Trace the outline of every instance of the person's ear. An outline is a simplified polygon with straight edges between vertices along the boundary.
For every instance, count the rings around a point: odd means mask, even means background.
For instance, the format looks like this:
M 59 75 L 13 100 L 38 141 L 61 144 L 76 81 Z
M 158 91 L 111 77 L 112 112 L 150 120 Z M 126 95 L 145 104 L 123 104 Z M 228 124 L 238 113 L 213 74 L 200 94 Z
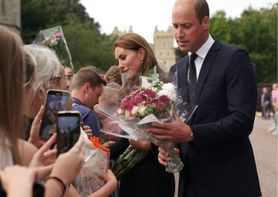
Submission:
M 144 48 L 141 47 L 139 50 L 140 61 L 144 61 L 145 57 L 146 54 L 144 53 L 146 53 Z
M 210 17 L 206 16 L 202 19 L 202 25 L 204 30 L 208 30 L 209 28 L 209 18 Z
M 86 93 L 88 93 L 91 87 L 90 83 L 86 82 L 88 83 L 85 83 L 83 87 L 83 91 Z
M 44 101 L 46 97 L 46 89 L 42 86 L 40 86 L 36 94 L 38 99 L 42 101 Z

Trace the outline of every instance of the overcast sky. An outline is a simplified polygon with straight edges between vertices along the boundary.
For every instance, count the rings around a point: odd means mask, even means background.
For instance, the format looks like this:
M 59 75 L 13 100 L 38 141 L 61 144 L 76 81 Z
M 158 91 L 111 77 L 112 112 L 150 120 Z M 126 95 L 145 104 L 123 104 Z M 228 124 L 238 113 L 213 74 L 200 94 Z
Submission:
M 116 25 L 121 31 L 128 31 L 131 24 L 134 32 L 138 33 L 147 39 L 148 42 L 153 43 L 153 34 L 156 24 L 158 29 L 165 31 L 171 24 L 171 12 L 174 0 L 104 0 L 81 0 L 81 3 L 85 6 L 87 11 L 90 16 L 101 25 L 101 31 L 107 34 L 110 34 Z M 207 0 L 210 8 L 211 16 L 218 10 L 224 10 L 228 17 L 239 17 L 242 12 L 250 6 L 255 9 L 263 8 L 269 7 L 274 4 L 277 0 Z

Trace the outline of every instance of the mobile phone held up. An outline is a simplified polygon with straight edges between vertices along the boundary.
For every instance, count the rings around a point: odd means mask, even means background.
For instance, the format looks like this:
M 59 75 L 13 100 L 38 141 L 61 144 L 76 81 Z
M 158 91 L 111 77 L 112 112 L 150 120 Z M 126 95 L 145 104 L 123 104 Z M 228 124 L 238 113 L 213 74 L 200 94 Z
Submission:
M 45 101 L 45 109 L 42 120 L 40 131 L 40 138 L 44 140 L 48 140 L 51 136 L 52 134 L 56 132 L 56 119 L 57 113 L 58 111 L 67 110 L 69 106 L 70 98 L 70 93 L 69 91 L 61 90 L 50 89 L 47 91 L 47 95 Z
M 79 112 L 80 111 L 59 111 L 57 114 L 57 144 L 58 154 L 60 154 L 66 152 L 71 149 L 78 140 L 80 135 L 81 116 Z

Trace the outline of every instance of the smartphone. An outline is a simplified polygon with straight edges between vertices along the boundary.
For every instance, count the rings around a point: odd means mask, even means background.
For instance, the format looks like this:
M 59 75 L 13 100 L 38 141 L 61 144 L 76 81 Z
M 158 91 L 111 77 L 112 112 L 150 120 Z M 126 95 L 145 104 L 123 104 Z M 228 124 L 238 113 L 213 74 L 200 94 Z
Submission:
M 50 89 L 47 91 L 47 95 L 45 101 L 45 109 L 42 120 L 40 131 L 40 138 L 44 140 L 48 140 L 51 136 L 52 134 L 56 132 L 56 120 L 57 112 L 63 110 L 67 110 L 69 106 L 70 98 L 70 93 L 69 91 L 61 90 Z
M 78 140 L 80 135 L 80 127 L 82 123 L 81 119 L 81 115 L 79 111 L 59 111 L 57 114 L 57 144 L 58 154 L 60 154 L 66 152 L 71 149 Z

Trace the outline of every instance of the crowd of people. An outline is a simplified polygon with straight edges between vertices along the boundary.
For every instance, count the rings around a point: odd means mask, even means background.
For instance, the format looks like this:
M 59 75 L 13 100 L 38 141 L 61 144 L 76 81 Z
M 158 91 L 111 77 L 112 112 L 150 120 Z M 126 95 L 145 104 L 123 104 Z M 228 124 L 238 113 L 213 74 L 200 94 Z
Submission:
M 273 135 L 277 135 L 278 133 L 278 118 L 277 114 L 278 108 L 278 85 L 277 83 L 273 83 L 271 89 L 269 87 L 265 86 L 264 85 L 261 89 L 260 96 L 260 104 L 261 118 L 265 120 L 269 120 L 272 119 L 272 123 L 270 127 L 269 127 L 267 131 Z
M 127 33 L 119 37 L 114 43 L 114 54 L 118 64 L 113 66 L 102 76 L 94 66 L 86 66 L 74 73 L 72 69 L 62 65 L 54 51 L 46 47 L 34 44 L 24 46 L 19 36 L 2 27 L 0 27 L 0 99 L 0 172 L 2 190 L 10 196 L 30 196 L 44 188 L 39 195 L 50 196 L 79 196 L 74 181 L 80 172 L 84 161 L 83 155 L 86 136 L 100 137 L 106 146 L 110 148 L 110 160 L 116 160 L 129 146 L 146 154 L 118 181 L 110 168 L 101 178 L 105 183 L 101 188 L 89 195 L 91 197 L 117 196 L 122 197 L 173 197 L 175 192 L 175 182 L 174 175 L 165 171 L 169 158 L 165 149 L 143 140 L 134 141 L 101 134 L 101 129 L 119 133 L 123 132 L 120 126 L 102 113 L 101 109 L 117 109 L 122 98 L 140 87 L 140 76 L 145 75 L 155 66 L 161 81 L 170 81 L 171 77 L 160 68 L 151 47 L 143 37 L 135 33 Z M 153 123 L 145 130 L 159 140 L 177 143 L 176 152 L 185 164 L 179 175 L 178 197 L 256 197 L 261 196 L 260 186 L 253 152 L 249 137 L 252 131 L 256 110 L 257 87 L 253 65 L 246 51 L 238 47 L 221 43 L 213 38 L 209 31 L 210 21 L 208 3 L 204 0 L 176 0 L 172 12 L 173 33 L 180 50 L 185 53 L 185 57 L 172 66 L 169 75 L 177 77 L 177 88 L 184 102 L 192 106 L 198 106 L 190 121 L 184 122 L 174 112 L 174 118 L 171 122 Z M 72 96 L 68 110 L 79 111 L 82 117 L 82 131 L 78 140 L 70 150 L 57 156 L 55 145 L 57 138 L 55 133 L 46 141 L 41 139 L 39 131 L 45 109 L 44 105 L 48 89 L 68 90 Z M 274 108 L 274 124 L 270 132 L 278 132 L 277 122 L 278 112 L 278 89 L 276 83 L 270 95 L 265 88 L 261 99 L 264 119 L 270 118 L 269 109 Z

